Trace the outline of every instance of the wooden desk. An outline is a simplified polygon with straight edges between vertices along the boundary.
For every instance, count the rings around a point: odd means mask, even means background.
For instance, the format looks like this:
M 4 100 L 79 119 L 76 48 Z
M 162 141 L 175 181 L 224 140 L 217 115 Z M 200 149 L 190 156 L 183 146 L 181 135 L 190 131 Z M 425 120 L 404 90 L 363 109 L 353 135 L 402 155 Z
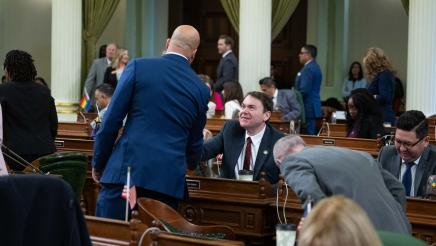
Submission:
M 95 246 L 132 246 L 141 245 L 145 246 L 151 245 L 190 246 L 201 245 L 220 246 L 233 245 L 237 246 L 244 245 L 244 242 L 229 240 L 211 240 L 199 239 L 170 233 L 161 231 L 152 231 L 144 236 L 143 244 L 139 244 L 141 238 L 148 227 L 136 218 L 137 217 L 134 212 L 133 219 L 129 222 L 96 217 L 92 216 L 85 216 L 85 218 L 92 244 Z
M 234 230 L 237 240 L 241 240 L 251 245 L 269 245 L 273 244 L 272 239 L 275 234 L 275 217 L 273 211 L 268 207 L 274 196 L 272 186 L 264 179 L 258 182 L 241 181 L 226 179 L 219 179 L 203 177 L 187 176 L 187 180 L 189 193 L 189 200 L 179 205 L 179 212 L 189 221 L 195 224 L 212 225 L 225 225 L 229 226 Z
M 131 239 L 130 224 L 127 222 L 91 216 L 85 216 L 85 218 L 89 234 L 93 245 L 115 245 L 119 246 L 124 245 L 129 246 Z
M 317 145 L 324 146 L 332 146 L 349 148 L 354 150 L 363 151 L 367 152 L 374 156 L 378 155 L 380 148 L 380 141 L 373 139 L 360 139 L 356 138 L 336 137 L 317 136 L 307 135 L 301 135 L 301 136 L 308 146 L 313 146 Z
M 92 156 L 93 154 L 93 148 L 94 140 L 83 139 L 69 138 L 56 138 L 55 142 L 55 146 L 56 146 L 58 152 L 72 151 L 83 152 L 87 154 L 88 156 Z
M 59 122 L 58 125 L 58 136 L 56 137 L 65 138 L 72 138 L 87 139 L 91 139 L 91 135 L 90 134 L 92 130 L 90 125 L 88 123 L 68 122 Z

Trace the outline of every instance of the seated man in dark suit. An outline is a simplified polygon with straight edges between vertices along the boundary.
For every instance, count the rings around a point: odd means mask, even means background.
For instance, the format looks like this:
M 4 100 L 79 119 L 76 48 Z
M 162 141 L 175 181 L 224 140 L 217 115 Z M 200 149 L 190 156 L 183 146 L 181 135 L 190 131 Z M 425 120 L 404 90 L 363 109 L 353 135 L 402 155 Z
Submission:
M 239 114 L 239 121 L 233 120 L 226 122 L 219 134 L 208 141 L 203 145 L 202 160 L 207 160 L 212 158 L 219 154 L 223 154 L 223 163 L 221 176 L 224 178 L 238 179 L 239 170 L 253 170 L 253 180 L 260 180 L 260 172 L 266 172 L 269 183 L 275 184 L 278 180 L 279 170 L 275 164 L 272 153 L 273 147 L 276 141 L 281 138 L 284 134 L 270 126 L 267 122 L 271 116 L 272 106 L 272 101 L 266 94 L 259 92 L 249 92 L 244 99 L 242 104 L 242 108 Z
M 411 110 L 402 114 L 398 119 L 395 134 L 394 146 L 387 146 L 382 148 L 379 154 L 379 161 L 382 167 L 391 173 L 401 181 L 405 187 L 407 197 L 423 196 L 425 191 L 425 187 L 427 180 L 430 175 L 436 174 L 436 151 L 435 147 L 429 144 L 428 125 L 424 114 L 420 111 L 415 110 Z
M 271 98 L 272 98 L 274 106 L 273 105 L 274 110 L 279 110 L 282 114 L 282 120 L 286 121 L 297 120 L 301 113 L 301 108 L 296 96 L 293 91 L 288 89 L 284 89 L 280 90 L 276 88 L 276 84 L 274 80 L 270 77 L 265 77 L 259 81 L 260 89 Z

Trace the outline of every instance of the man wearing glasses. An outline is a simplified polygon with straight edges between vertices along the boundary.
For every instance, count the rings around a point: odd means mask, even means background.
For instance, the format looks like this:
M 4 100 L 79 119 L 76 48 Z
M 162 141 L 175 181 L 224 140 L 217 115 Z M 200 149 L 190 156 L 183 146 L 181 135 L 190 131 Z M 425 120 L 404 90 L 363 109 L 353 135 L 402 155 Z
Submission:
M 424 195 L 426 182 L 430 175 L 436 174 L 436 148 L 429 144 L 428 125 L 425 115 L 421 111 L 411 110 L 402 114 L 398 120 L 395 135 L 394 146 L 387 146 L 381 149 L 379 156 L 379 162 L 383 168 L 390 172 L 402 182 L 405 188 L 407 196 L 420 197 Z
M 295 87 L 301 94 L 303 98 L 304 105 L 304 109 L 306 120 L 306 125 L 304 130 L 303 128 L 303 132 L 307 134 L 314 135 L 316 134 L 316 118 L 321 117 L 321 111 L 320 88 L 322 79 L 322 75 L 320 67 L 316 61 L 317 52 L 317 48 L 313 45 L 304 45 L 301 49 L 299 55 L 299 62 L 304 65 L 302 69 L 298 73 L 295 82 Z

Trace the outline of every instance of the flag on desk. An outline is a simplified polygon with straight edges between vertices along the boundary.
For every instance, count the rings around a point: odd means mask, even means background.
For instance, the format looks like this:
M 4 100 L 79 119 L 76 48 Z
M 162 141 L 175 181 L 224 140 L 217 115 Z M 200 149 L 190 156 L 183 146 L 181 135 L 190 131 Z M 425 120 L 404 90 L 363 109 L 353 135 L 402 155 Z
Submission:
M 87 112 L 90 110 L 91 105 L 90 98 L 88 93 L 85 88 L 84 90 L 84 94 L 80 102 L 80 107 Z
M 128 202 L 130 206 L 131 209 L 133 209 L 136 204 L 136 198 L 137 200 L 136 193 L 136 187 L 134 186 L 130 187 L 131 182 L 130 173 L 130 165 L 128 168 L 127 176 L 127 180 L 126 184 L 123 189 L 122 196 L 122 198 L 126 199 L 126 203 Z M 129 187 L 131 188 L 128 188 Z

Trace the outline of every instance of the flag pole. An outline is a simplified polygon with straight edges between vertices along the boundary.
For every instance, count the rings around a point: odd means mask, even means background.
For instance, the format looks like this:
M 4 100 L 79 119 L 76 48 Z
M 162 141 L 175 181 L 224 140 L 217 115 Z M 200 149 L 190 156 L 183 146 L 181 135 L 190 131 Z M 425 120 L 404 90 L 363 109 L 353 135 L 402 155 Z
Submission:
M 127 173 L 127 194 L 126 199 L 125 216 L 125 221 L 128 222 L 129 203 L 130 199 L 130 166 L 128 166 Z

